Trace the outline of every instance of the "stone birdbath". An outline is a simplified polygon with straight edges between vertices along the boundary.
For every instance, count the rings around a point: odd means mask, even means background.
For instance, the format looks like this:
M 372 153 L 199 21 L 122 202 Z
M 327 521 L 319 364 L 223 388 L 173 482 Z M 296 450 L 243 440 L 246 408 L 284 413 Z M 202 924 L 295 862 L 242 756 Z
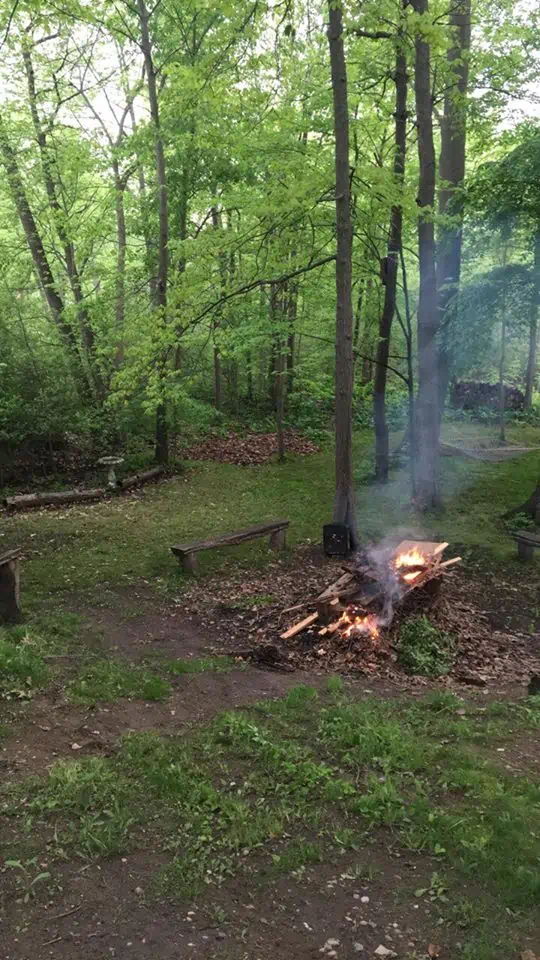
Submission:
M 124 462 L 124 458 L 113 456 L 107 456 L 100 458 L 97 462 L 98 465 L 108 467 L 108 480 L 107 484 L 109 488 L 114 489 L 118 488 L 118 481 L 116 475 L 115 468 L 120 466 Z

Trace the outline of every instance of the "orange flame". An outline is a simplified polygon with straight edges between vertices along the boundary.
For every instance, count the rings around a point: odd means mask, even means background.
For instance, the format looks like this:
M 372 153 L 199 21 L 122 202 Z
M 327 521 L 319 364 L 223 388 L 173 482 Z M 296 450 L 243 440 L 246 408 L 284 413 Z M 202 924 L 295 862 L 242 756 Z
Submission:
M 396 568 L 426 565 L 427 561 L 425 556 L 416 549 L 413 549 L 407 553 L 401 554 L 393 561 Z
M 379 637 L 379 631 L 377 617 L 372 614 L 364 616 L 352 615 L 345 611 L 340 618 L 339 625 L 345 637 L 349 637 L 356 633 L 369 634 L 373 640 Z

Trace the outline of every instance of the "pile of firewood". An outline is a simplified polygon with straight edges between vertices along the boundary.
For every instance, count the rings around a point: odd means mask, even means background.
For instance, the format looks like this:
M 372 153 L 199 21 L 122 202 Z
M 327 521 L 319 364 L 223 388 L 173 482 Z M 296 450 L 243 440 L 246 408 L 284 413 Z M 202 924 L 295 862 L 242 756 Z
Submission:
M 328 636 L 340 631 L 349 636 L 353 633 L 378 636 L 380 629 L 389 626 L 396 606 L 413 591 L 424 587 L 431 582 L 439 582 L 447 569 L 461 560 L 459 556 L 443 562 L 443 553 L 449 544 L 424 541 L 402 541 L 396 547 L 380 551 L 361 551 L 350 560 L 342 564 L 344 573 L 312 601 L 283 612 L 290 613 L 304 606 L 314 606 L 315 610 L 281 634 L 281 640 L 288 640 L 317 623 L 320 636 Z

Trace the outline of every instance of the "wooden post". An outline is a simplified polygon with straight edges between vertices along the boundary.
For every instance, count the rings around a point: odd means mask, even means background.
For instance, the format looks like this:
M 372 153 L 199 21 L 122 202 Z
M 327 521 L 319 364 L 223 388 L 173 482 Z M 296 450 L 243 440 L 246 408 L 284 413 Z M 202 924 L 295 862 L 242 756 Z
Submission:
M 275 531 L 270 535 L 269 543 L 270 549 L 278 551 L 284 549 L 286 545 L 286 536 L 287 532 L 286 528 L 282 528 Z
M 183 556 L 182 559 L 183 570 L 187 576 L 195 576 L 197 571 L 196 558 L 196 553 L 188 553 Z
M 11 624 L 19 622 L 23 616 L 20 607 L 20 585 L 19 564 L 18 555 L 7 555 L 0 559 L 0 623 Z
M 518 555 L 521 560 L 525 562 L 531 562 L 534 557 L 534 545 L 524 540 L 518 539 L 517 541 L 518 551 Z

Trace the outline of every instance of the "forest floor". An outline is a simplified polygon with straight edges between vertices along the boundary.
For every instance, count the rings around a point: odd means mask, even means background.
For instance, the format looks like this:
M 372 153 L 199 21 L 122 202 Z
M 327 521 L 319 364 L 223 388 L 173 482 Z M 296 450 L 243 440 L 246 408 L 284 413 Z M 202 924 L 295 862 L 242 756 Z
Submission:
M 419 526 L 405 507 L 406 479 L 399 475 L 383 495 L 370 485 L 359 486 L 359 525 L 373 537 L 398 529 L 436 534 L 461 550 L 465 563 L 444 585 L 444 603 L 458 609 L 459 654 L 482 686 L 461 683 L 457 672 L 440 682 L 406 677 L 391 660 L 361 674 L 335 662 L 320 663 L 296 643 L 283 671 L 260 668 L 235 655 L 277 637 L 282 607 L 331 580 L 336 568 L 314 548 L 331 501 L 331 451 L 257 467 L 194 462 L 183 476 L 111 503 L 6 517 L 0 530 L 6 546 L 22 546 L 24 624 L 0 635 L 0 847 L 0 960 L 142 958 L 210 960 L 267 960 L 372 957 L 509 960 L 527 949 L 540 954 L 540 697 L 526 697 L 526 678 L 540 658 L 540 564 L 522 568 L 498 516 L 528 496 L 538 475 L 538 453 L 504 464 L 444 461 L 447 512 Z M 186 583 L 168 548 L 175 541 L 241 526 L 277 515 L 291 517 L 291 549 L 278 559 L 261 543 L 201 555 L 201 578 Z M 534 446 L 540 441 L 530 430 L 513 441 Z M 362 435 L 358 441 L 359 480 L 364 472 Z

